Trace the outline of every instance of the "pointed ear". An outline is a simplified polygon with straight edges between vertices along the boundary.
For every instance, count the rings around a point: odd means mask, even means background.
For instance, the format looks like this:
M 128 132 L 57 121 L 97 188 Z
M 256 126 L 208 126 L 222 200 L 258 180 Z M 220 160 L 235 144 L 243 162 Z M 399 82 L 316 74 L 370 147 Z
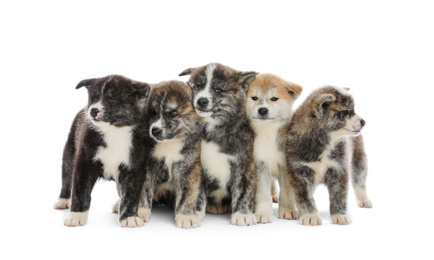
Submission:
M 240 84 L 247 94 L 247 91 L 251 83 L 256 77 L 259 73 L 257 72 L 250 71 L 248 72 L 239 72 L 238 84 Z
M 131 87 L 135 90 L 138 95 L 140 99 L 144 99 L 149 97 L 150 91 L 151 88 L 149 84 L 141 82 L 137 82 L 139 83 L 132 84 Z
M 193 71 L 197 68 L 189 68 L 185 70 L 180 73 L 179 76 L 190 75 L 192 71 Z
M 313 106 L 312 108 L 314 112 L 314 114 L 318 119 L 322 119 L 326 111 L 330 104 L 336 100 L 335 96 L 331 94 L 323 94 L 319 96 L 313 101 Z
M 298 98 L 299 95 L 301 95 L 303 89 L 302 87 L 298 85 L 293 83 L 289 83 L 286 87 L 288 90 L 289 94 L 295 98 L 295 99 Z
M 84 87 L 88 88 L 88 87 L 93 85 L 96 81 L 98 79 L 94 78 L 92 79 L 87 79 L 80 81 L 76 87 L 76 89 L 78 89 L 82 87 Z

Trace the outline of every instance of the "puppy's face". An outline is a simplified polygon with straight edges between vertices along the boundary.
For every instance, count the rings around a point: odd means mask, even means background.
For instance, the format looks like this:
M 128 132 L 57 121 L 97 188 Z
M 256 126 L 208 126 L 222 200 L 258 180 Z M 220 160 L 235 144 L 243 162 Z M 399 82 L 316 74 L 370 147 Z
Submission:
M 210 117 L 215 120 L 222 122 L 233 117 L 243 109 L 247 90 L 250 84 L 256 76 L 257 72 L 240 72 L 223 65 L 217 63 L 213 63 L 202 67 L 186 69 L 179 76 L 192 75 L 187 83 L 191 87 L 193 94 L 193 104 L 196 111 L 201 117 Z
M 150 90 L 150 86 L 145 83 L 133 81 L 122 76 L 115 75 L 102 78 L 84 80 L 79 83 L 76 88 L 86 87 L 88 90 L 89 98 L 87 110 L 87 117 L 94 125 L 99 126 L 111 125 L 119 127 L 124 126 L 131 126 L 138 123 L 144 113 L 144 109 Z
M 302 91 L 302 87 L 284 80 L 277 76 L 270 74 L 259 74 L 251 84 L 247 93 L 246 110 L 249 117 L 252 122 L 267 123 L 278 121 L 285 121 L 289 120 L 292 113 L 293 102 L 298 98 Z
M 148 118 L 149 132 L 150 136 L 158 142 L 162 142 L 177 138 L 182 138 L 194 132 L 201 131 L 201 120 L 199 116 L 195 111 L 192 104 L 192 96 L 190 88 L 185 83 L 178 81 L 169 81 L 153 85 L 148 104 Z
M 337 137 L 342 136 L 355 136 L 359 135 L 366 122 L 355 112 L 354 102 L 353 98 L 348 91 L 350 89 L 343 89 L 332 87 L 325 87 L 318 96 L 315 97 L 312 103 L 312 110 L 314 115 L 318 120 L 319 124 L 326 127 L 332 131 Z

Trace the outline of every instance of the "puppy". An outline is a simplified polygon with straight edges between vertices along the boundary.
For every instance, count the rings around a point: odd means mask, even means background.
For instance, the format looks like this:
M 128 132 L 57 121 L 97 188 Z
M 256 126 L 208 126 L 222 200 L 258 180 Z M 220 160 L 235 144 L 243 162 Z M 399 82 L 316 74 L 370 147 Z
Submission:
M 294 101 L 298 98 L 302 91 L 302 87 L 293 83 L 288 82 L 275 75 L 269 74 L 260 74 L 256 78 L 250 85 L 247 95 L 246 110 L 252 127 L 256 135 L 254 142 L 254 154 L 259 176 L 258 188 L 256 198 L 256 208 L 255 212 L 258 222 L 264 223 L 271 222 L 272 210 L 272 197 L 276 203 L 278 198 L 275 178 L 279 180 L 281 196 L 281 200 L 279 204 L 279 216 L 282 218 L 298 218 L 292 195 L 285 180 L 286 168 L 284 142 L 284 134 L 288 127 L 292 114 L 292 108 Z M 270 186 L 271 188 L 272 196 L 270 196 Z
M 81 226 L 86 224 L 91 200 L 91 193 L 94 185 L 98 178 L 117 181 L 120 194 L 120 210 L 119 219 L 122 226 L 127 227 L 143 226 L 143 221 L 137 214 L 141 191 L 145 178 L 147 152 L 144 137 L 146 133 L 143 126 L 146 101 L 150 91 L 150 86 L 145 83 L 137 82 L 121 76 L 114 75 L 101 78 L 89 79 L 81 81 L 76 88 L 86 87 L 89 95 L 88 105 L 75 116 L 63 153 L 62 176 L 62 187 L 58 202 L 55 203 L 54 208 L 59 209 L 70 208 L 70 212 L 64 223 L 67 226 Z
M 179 76 L 191 75 L 188 84 L 191 88 L 193 93 L 193 103 L 196 111 L 204 120 L 201 149 L 201 162 L 203 174 L 203 183 L 209 205 L 206 210 L 211 213 L 219 213 L 232 212 L 231 223 L 242 226 L 256 224 L 257 220 L 254 214 L 254 209 L 257 180 L 257 172 L 253 154 L 254 133 L 249 123 L 245 110 L 246 93 L 250 84 L 256 76 L 257 72 L 241 72 L 217 63 L 213 63 L 201 67 L 186 69 Z
M 201 172 L 200 161 L 202 120 L 195 111 L 192 102 L 192 92 L 188 85 L 179 81 L 169 81 L 153 85 L 148 103 L 147 124 L 149 128 L 149 134 L 154 141 L 150 150 L 148 165 L 149 177 L 146 181 L 143 191 L 140 213 L 145 220 L 149 219 L 152 205 L 152 198 L 160 202 L 163 196 L 167 201 L 174 201 L 176 220 L 177 226 L 185 228 L 198 227 L 205 213 L 206 201 L 203 189 L 201 189 Z
M 366 157 L 364 150 L 363 141 L 360 133 L 365 124 L 364 120 L 354 112 L 354 101 L 348 90 L 329 86 L 314 91 L 299 108 L 294 114 L 286 135 L 286 156 L 288 172 L 287 179 L 290 186 L 294 190 L 297 207 L 301 215 L 300 223 L 306 225 L 320 225 L 321 223 L 313 197 L 313 193 L 318 184 L 322 183 L 327 186 L 330 198 L 330 211 L 332 222 L 336 224 L 351 224 L 351 219 L 346 215 L 347 207 L 347 194 L 349 174 L 352 172 L 354 186 L 360 207 L 370 207 L 371 203 L 366 194 L 366 176 L 367 172 Z

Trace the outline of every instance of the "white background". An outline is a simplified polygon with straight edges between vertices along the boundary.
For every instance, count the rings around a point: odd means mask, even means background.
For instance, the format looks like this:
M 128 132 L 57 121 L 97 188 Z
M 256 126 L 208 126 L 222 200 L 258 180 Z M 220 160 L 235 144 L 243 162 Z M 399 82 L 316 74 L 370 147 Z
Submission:
M 12 259 L 41 258 L 45 259 L 134 258 L 149 259 L 188 258 L 235 259 L 271 259 L 311 258 L 333 259 L 393 258 L 432 259 L 433 209 L 432 203 L 433 157 L 432 120 L 434 77 L 434 10 L 429 1 L 302 1 L 295 3 L 284 1 L 162 1 L 142 2 L 40 1 L 2 1 L 0 5 L 1 125 L 1 175 L 0 254 Z M 367 122 L 364 134 L 369 162 L 368 192 L 374 205 L 374 209 L 361 209 L 356 206 L 352 189 L 349 198 L 349 212 L 354 222 L 348 226 L 337 226 L 330 223 L 327 193 L 324 187 L 318 189 L 316 197 L 323 225 L 318 227 L 304 227 L 293 221 L 276 219 L 278 205 L 274 205 L 274 223 L 244 228 L 230 225 L 230 215 L 207 215 L 200 228 L 190 230 L 176 229 L 173 212 L 163 208 L 156 208 L 149 223 L 138 229 L 122 229 L 110 209 L 117 196 L 114 183 L 101 181 L 96 184 L 87 227 L 69 228 L 62 226 L 68 211 L 55 211 L 52 207 L 60 191 L 62 151 L 74 114 L 87 103 L 87 91 L 73 89 L 81 79 L 119 74 L 150 83 L 175 79 L 187 81 L 177 76 L 185 68 L 207 64 L 211 62 L 219 62 L 239 70 L 252 70 L 277 74 L 304 87 L 304 92 L 295 105 L 300 104 L 313 89 L 325 85 L 349 87 L 356 100 L 356 110 Z

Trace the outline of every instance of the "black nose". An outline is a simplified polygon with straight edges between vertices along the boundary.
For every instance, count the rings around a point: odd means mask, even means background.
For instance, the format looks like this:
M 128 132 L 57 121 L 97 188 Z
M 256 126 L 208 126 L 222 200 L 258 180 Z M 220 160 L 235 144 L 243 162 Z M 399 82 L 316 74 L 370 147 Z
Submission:
M 360 121 L 361 126 L 363 127 L 366 123 L 366 121 L 362 119 Z
M 206 98 L 200 98 L 197 100 L 197 104 L 202 107 L 205 107 L 209 104 L 209 100 Z
M 268 109 L 266 108 L 259 108 L 258 113 L 263 116 L 267 114 L 268 113 Z
M 156 136 L 157 137 L 161 135 L 162 134 L 162 130 L 161 128 L 153 127 L 151 131 L 152 131 L 152 135 Z
M 90 112 L 91 116 L 95 118 L 98 114 L 99 113 L 99 109 L 95 108 L 92 108 Z

